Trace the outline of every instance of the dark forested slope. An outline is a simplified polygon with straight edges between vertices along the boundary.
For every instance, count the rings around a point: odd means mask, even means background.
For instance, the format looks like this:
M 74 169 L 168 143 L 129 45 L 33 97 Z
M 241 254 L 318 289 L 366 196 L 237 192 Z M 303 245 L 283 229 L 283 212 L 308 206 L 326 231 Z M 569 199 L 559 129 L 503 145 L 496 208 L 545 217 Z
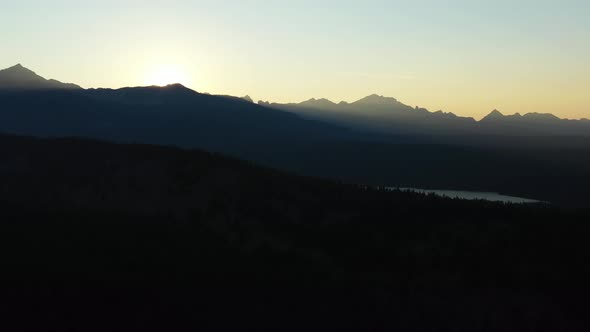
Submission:
M 299 330 L 318 327 L 326 330 L 495 331 L 579 330 L 584 324 L 588 274 L 584 265 L 590 251 L 588 211 L 564 210 L 545 205 L 527 206 L 453 200 L 400 192 L 390 192 L 291 175 L 208 153 L 144 145 L 120 145 L 77 139 L 36 139 L 2 135 L 0 139 L 0 251 L 2 266 L 2 302 L 9 317 L 25 328 L 96 331 L 109 330 L 225 330 L 236 327 L 245 330 Z

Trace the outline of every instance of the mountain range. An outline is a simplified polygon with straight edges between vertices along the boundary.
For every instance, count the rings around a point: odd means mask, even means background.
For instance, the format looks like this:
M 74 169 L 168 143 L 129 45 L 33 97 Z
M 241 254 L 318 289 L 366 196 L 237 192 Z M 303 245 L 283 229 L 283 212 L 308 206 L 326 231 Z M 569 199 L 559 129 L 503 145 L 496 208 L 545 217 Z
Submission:
M 561 136 L 590 136 L 590 119 L 574 120 L 561 119 L 552 114 L 529 113 L 525 114 L 504 115 L 496 109 L 479 121 L 469 117 L 458 116 L 451 112 L 436 111 L 431 112 L 423 108 L 406 105 L 394 98 L 374 94 L 351 103 L 343 102 L 335 103 L 327 99 L 312 99 L 299 103 L 282 104 L 259 101 L 259 106 L 293 113 L 307 119 L 319 121 L 360 132 L 389 135 L 442 135 L 447 136 L 466 135 L 534 136 L 538 135 Z M 232 102 L 244 101 L 254 104 L 249 95 L 241 98 L 229 96 L 214 96 L 197 93 L 179 84 L 174 84 L 164 87 L 153 87 L 110 89 L 83 89 L 77 85 L 44 78 L 19 64 L 0 71 L 0 90 L 38 91 L 43 90 L 67 90 L 80 93 L 99 101 L 135 105 L 154 106 L 166 104 L 185 105 L 202 101 L 209 105 L 214 104 L 223 108 L 234 108 Z M 251 105 L 240 105 L 242 107 L 255 108 Z M 227 102 L 223 104 L 221 97 Z
M 319 113 L 352 113 L 359 109 L 395 123 L 390 131 L 357 130 L 356 123 L 315 118 L 279 107 L 254 104 L 250 99 L 199 93 L 180 85 L 103 89 L 87 89 L 42 78 L 19 65 L 0 73 L 4 88 L 0 89 L 0 243 L 2 324 L 26 331 L 64 330 L 71 331 L 214 331 L 237 330 L 276 331 L 324 330 L 329 331 L 588 331 L 587 286 L 590 275 L 585 263 L 590 252 L 590 202 L 590 148 L 565 141 L 563 146 L 549 146 L 558 136 L 532 137 L 531 146 L 521 146 L 522 136 L 491 136 L 492 147 L 482 143 L 483 134 L 456 134 L 456 143 L 435 132 L 492 123 L 499 128 L 534 122 L 539 129 L 564 121 L 548 115 L 504 116 L 495 111 L 482 122 L 406 106 L 392 98 L 372 96 L 351 104 L 312 100 L 305 104 L 332 108 Z M 545 201 L 521 205 L 457 199 L 426 195 L 391 187 L 495 191 Z M 410 124 L 430 135 L 398 134 Z
M 164 86 L 132 87 L 117 89 L 84 89 L 72 84 L 66 84 L 53 80 L 48 80 L 19 65 L 0 72 L 0 101 L 2 105 L 0 130 L 19 134 L 58 135 L 86 135 L 135 141 L 138 137 L 156 143 L 166 143 L 193 146 L 203 142 L 207 148 L 207 136 L 223 132 L 225 145 L 239 143 L 244 139 L 257 140 L 278 136 L 289 138 L 302 136 L 311 137 L 326 137 L 344 135 L 346 131 L 330 125 L 303 119 L 296 115 L 259 106 L 236 97 L 202 94 L 178 84 Z
M 372 95 L 353 103 L 333 103 L 324 99 L 313 99 L 300 104 L 253 103 L 250 97 L 219 96 L 196 92 L 179 84 L 165 86 L 129 87 L 118 89 L 83 89 L 76 85 L 43 78 L 20 64 L 0 72 L 0 133 L 42 137 L 84 137 L 120 143 L 142 143 L 202 149 L 305 175 L 324 177 L 346 182 L 380 186 L 491 191 L 567 205 L 587 205 L 590 187 L 590 122 L 585 120 L 562 120 L 550 115 L 504 116 L 496 110 L 480 121 L 442 112 L 431 112 L 422 108 L 407 106 L 393 98 Z
M 424 108 L 407 106 L 394 98 L 381 96 L 375 94 L 351 103 L 344 102 L 336 103 L 326 99 L 311 99 L 300 103 L 282 104 L 259 101 L 260 105 L 288 111 L 312 119 L 324 121 L 360 131 L 393 134 L 442 135 L 448 136 L 469 134 L 474 135 L 527 136 L 545 135 L 554 136 L 590 136 L 590 123 L 589 119 L 573 120 L 561 119 L 552 114 L 528 113 L 524 115 L 517 114 L 506 116 L 496 109 L 479 121 L 469 117 L 458 116 L 451 112 L 447 113 L 442 111 L 431 112 Z

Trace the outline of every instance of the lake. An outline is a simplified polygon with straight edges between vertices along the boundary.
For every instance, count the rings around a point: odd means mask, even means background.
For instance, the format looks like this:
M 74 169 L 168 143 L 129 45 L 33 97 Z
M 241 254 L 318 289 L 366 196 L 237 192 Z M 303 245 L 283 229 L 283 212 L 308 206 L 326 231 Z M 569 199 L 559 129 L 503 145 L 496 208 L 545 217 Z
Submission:
M 407 191 L 426 194 L 433 194 L 444 197 L 465 199 L 468 200 L 485 200 L 489 201 L 510 203 L 523 204 L 542 203 L 542 201 L 518 197 L 503 195 L 498 193 L 490 192 L 459 191 L 455 190 L 433 190 L 429 189 L 407 188 L 398 188 L 392 187 L 388 189 Z

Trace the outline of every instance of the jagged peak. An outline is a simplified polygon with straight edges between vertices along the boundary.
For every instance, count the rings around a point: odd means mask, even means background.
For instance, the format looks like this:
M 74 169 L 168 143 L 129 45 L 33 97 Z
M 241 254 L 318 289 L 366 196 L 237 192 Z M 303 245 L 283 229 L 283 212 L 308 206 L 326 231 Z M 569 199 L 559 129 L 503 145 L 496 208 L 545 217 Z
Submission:
M 0 87 L 4 89 L 79 89 L 82 87 L 69 83 L 65 83 L 52 79 L 47 80 L 19 63 L 18 64 L 0 71 Z
M 393 104 L 398 103 L 398 100 L 392 97 L 387 97 L 380 95 L 376 94 L 372 94 L 357 101 L 352 104 L 358 103 L 367 104 Z
M 300 105 L 309 106 L 332 106 L 336 105 L 335 103 L 325 98 L 318 99 L 314 98 L 312 98 L 308 100 L 301 103 L 300 104 Z
M 332 104 L 336 104 L 330 100 L 325 98 L 321 98 L 321 99 L 316 100 L 316 102 L 327 103 Z
M 439 115 L 444 115 L 450 117 L 458 117 L 455 113 L 451 112 L 444 112 L 443 110 L 439 110 L 435 112 L 432 112 L 432 114 Z
M 25 74 L 29 76 L 38 76 L 35 72 L 23 66 L 21 66 L 23 65 L 19 63 L 15 65 L 2 70 L 0 70 L 0 72 L 11 73 L 15 73 L 23 75 Z
M 169 84 L 165 86 L 164 87 L 164 88 L 179 89 L 189 89 L 187 88 L 183 85 L 179 83 L 171 83 L 173 84 Z
M 524 115 L 523 117 L 528 119 L 543 120 L 559 120 L 560 118 L 550 113 L 542 113 L 532 112 Z
M 176 92 L 193 93 L 200 93 L 196 91 L 191 89 L 180 83 L 172 83 L 174 84 L 169 84 L 165 86 L 153 86 L 148 88 L 153 88 L 159 90 Z
M 486 116 L 482 118 L 482 121 L 491 120 L 502 119 L 506 116 L 496 109 L 495 109 Z
M 562 120 L 553 114 L 549 113 L 539 113 L 533 112 L 522 115 L 518 112 L 512 115 L 505 116 L 500 112 L 498 110 L 495 110 L 481 120 L 507 119 L 514 120 L 520 120 L 547 121 Z
M 327 101 L 331 102 L 331 101 L 325 98 L 318 98 L 320 99 L 313 98 L 309 98 L 311 99 L 306 100 L 311 102 L 322 101 Z

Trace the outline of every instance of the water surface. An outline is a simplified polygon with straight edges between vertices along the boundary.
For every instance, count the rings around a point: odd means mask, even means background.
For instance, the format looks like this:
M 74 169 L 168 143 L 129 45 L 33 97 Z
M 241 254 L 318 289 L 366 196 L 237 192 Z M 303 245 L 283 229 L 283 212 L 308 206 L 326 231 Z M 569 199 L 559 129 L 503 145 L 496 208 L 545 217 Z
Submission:
M 409 191 L 413 192 L 427 194 L 433 194 L 444 197 L 465 199 L 468 200 L 485 200 L 489 201 L 510 203 L 523 204 L 541 203 L 541 201 L 532 199 L 510 196 L 499 194 L 500 193 L 488 192 L 462 191 L 454 190 L 435 190 L 429 189 L 407 188 L 389 188 L 395 190 Z

